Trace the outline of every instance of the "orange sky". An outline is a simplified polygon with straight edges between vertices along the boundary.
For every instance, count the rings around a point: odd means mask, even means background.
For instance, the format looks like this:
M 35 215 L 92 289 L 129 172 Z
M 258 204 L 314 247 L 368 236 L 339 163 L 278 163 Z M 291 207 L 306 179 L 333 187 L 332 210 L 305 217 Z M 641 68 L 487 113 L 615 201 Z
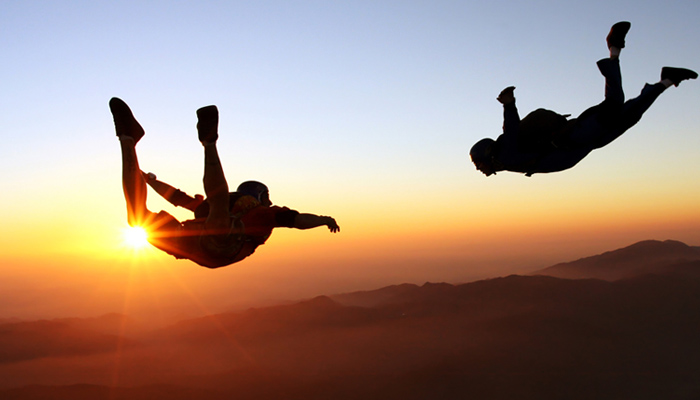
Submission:
M 69 205 L 62 207 L 63 214 L 40 213 L 32 223 L 20 224 L 7 214 L 5 219 L 18 225 L 15 231 L 3 230 L 2 241 L 10 244 L 3 253 L 3 280 L 0 291 L 4 299 L 0 315 L 38 317 L 76 315 L 90 316 L 112 311 L 169 318 L 185 314 L 191 315 L 253 305 L 263 301 L 291 300 L 318 295 L 369 289 L 406 282 L 422 284 L 427 281 L 461 282 L 511 273 L 524 273 L 556 263 L 615 249 L 645 239 L 678 239 L 692 245 L 700 243 L 700 213 L 687 201 L 647 194 L 645 202 L 639 201 L 623 206 L 634 193 L 623 196 L 609 196 L 609 204 L 597 199 L 593 208 L 585 203 L 590 197 L 578 203 L 568 199 L 586 191 L 556 191 L 563 199 L 546 207 L 534 192 L 522 192 L 516 206 L 495 196 L 478 195 L 468 207 L 457 194 L 443 204 L 427 201 L 421 205 L 375 203 L 374 212 L 339 202 L 322 210 L 332 212 L 341 225 L 342 231 L 334 236 L 322 228 L 310 231 L 279 229 L 255 255 L 241 263 L 216 270 L 208 270 L 188 261 L 177 260 L 153 248 L 137 251 L 126 248 L 120 233 L 125 226 L 122 198 L 109 199 L 100 220 L 74 218 Z
M 223 310 L 269 300 L 288 300 L 409 282 L 441 281 L 458 282 L 535 269 L 623 247 L 644 239 L 673 239 L 700 246 L 700 133 L 700 81 L 686 82 L 665 92 L 637 126 L 603 149 L 596 150 L 572 170 L 529 177 L 504 172 L 486 179 L 468 162 L 468 149 L 480 138 L 498 136 L 502 125 L 502 106 L 494 99 L 504 87 L 513 85 L 521 115 L 540 107 L 575 115 L 602 100 L 604 87 L 594 61 L 609 55 L 604 39 L 614 21 L 631 20 L 632 28 L 621 57 L 624 91 L 634 97 L 646 82 L 655 83 L 664 64 L 699 69 L 697 11 L 667 16 L 664 4 L 558 2 L 541 7 L 527 3 L 469 2 L 358 3 L 352 7 L 279 2 L 275 8 L 224 1 L 205 8 L 184 3 L 165 8 L 148 3 L 66 5 L 46 3 L 39 12 L 30 2 L 16 2 L 0 15 L 4 36 L 12 39 L 0 43 L 0 73 L 5 76 L 0 123 L 4 144 L 0 149 L 0 317 L 91 316 L 113 311 L 168 316 Z M 113 95 L 125 99 L 147 131 L 137 148 L 142 168 L 191 194 L 202 192 L 202 151 L 196 137 L 196 108 L 213 103 L 220 107 L 220 153 L 231 187 L 248 178 L 266 182 L 276 204 L 337 218 L 342 232 L 278 230 L 248 261 L 211 271 L 151 249 L 138 256 L 123 246 L 121 231 L 127 224 L 120 182 L 120 152 L 107 102 Z M 150 193 L 149 208 L 188 218 Z M 183 14 L 196 23 L 182 25 Z

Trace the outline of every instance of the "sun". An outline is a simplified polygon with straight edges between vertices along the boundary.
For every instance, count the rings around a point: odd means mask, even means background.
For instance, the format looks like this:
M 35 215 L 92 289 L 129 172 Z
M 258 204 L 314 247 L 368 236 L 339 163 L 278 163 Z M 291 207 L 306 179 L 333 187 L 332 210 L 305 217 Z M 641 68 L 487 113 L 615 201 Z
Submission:
M 137 226 L 135 227 L 128 227 L 123 230 L 123 240 L 126 246 L 136 250 L 137 249 L 142 249 L 148 245 L 148 232 L 142 227 Z

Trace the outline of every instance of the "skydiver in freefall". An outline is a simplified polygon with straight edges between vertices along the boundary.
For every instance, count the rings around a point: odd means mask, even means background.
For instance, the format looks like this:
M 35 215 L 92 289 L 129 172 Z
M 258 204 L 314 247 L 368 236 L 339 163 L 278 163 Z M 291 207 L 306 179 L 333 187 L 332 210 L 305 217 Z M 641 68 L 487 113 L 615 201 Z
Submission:
M 218 136 L 218 109 L 214 106 L 207 106 L 197 110 L 198 121 L 197 126 L 199 139 L 203 146 L 205 163 L 203 180 L 206 199 L 202 196 L 191 197 L 161 182 L 151 182 L 154 189 L 173 203 L 195 211 L 195 218 L 180 222 L 164 210 L 154 214 L 146 206 L 147 191 L 146 178 L 151 178 L 140 170 L 135 147 L 137 143 L 144 135 L 144 131 L 126 104 L 118 98 L 112 98 L 109 102 L 121 148 L 123 186 L 127 207 L 128 224 L 144 227 L 149 234 L 149 242 L 154 246 L 180 259 L 188 259 L 208 268 L 218 268 L 240 261 L 252 254 L 257 247 L 265 243 L 275 227 L 305 229 L 326 226 L 335 234 L 340 228 L 332 217 L 300 213 L 291 209 L 272 205 L 267 186 L 257 181 L 243 182 L 235 192 L 230 193 L 216 147 Z
M 677 86 L 684 80 L 697 78 L 699 74 L 689 69 L 669 67 L 662 67 L 661 80 L 655 84 L 646 84 L 638 97 L 625 101 L 621 81 L 619 58 L 621 49 L 625 47 L 625 37 L 631 26 L 629 22 L 622 21 L 613 25 L 606 39 L 611 57 L 597 61 L 597 65 L 605 80 L 605 98 L 603 102 L 584 111 L 578 118 L 568 119 L 569 115 L 560 115 L 552 111 L 540 109 L 534 111 L 521 120 L 515 105 L 514 86 L 506 87 L 496 99 L 504 106 L 504 118 L 503 133 L 495 141 L 488 138 L 480 140 L 471 148 L 470 156 L 477 169 L 488 176 L 500 171 L 518 172 L 530 176 L 535 173 L 545 173 L 562 171 L 573 167 L 593 150 L 604 147 L 637 123 L 659 95 L 672 85 Z

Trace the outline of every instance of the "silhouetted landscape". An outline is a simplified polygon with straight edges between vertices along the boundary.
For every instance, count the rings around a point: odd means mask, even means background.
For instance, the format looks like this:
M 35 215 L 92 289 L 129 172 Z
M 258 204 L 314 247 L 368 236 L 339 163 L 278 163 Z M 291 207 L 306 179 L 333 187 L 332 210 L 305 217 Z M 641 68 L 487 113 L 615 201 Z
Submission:
M 700 397 L 700 249 L 672 241 L 644 241 L 625 248 L 540 270 L 528 276 L 515 275 L 462 284 L 428 283 L 423 285 L 403 284 L 370 291 L 323 296 L 295 303 L 186 320 L 155 330 L 142 328 L 138 322 L 117 313 L 91 319 L 62 319 L 46 321 L 0 320 L 0 399 L 463 399 L 688 399 Z

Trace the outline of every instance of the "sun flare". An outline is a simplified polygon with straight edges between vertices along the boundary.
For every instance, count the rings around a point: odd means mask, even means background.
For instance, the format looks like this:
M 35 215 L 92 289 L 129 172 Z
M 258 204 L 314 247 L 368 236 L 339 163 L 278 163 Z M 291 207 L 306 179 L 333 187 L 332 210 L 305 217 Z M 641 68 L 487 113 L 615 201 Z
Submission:
M 144 228 L 136 226 L 138 227 L 133 227 L 125 228 L 123 232 L 123 239 L 126 246 L 135 249 L 140 249 L 145 247 L 149 244 L 147 238 L 148 240 L 148 232 Z

